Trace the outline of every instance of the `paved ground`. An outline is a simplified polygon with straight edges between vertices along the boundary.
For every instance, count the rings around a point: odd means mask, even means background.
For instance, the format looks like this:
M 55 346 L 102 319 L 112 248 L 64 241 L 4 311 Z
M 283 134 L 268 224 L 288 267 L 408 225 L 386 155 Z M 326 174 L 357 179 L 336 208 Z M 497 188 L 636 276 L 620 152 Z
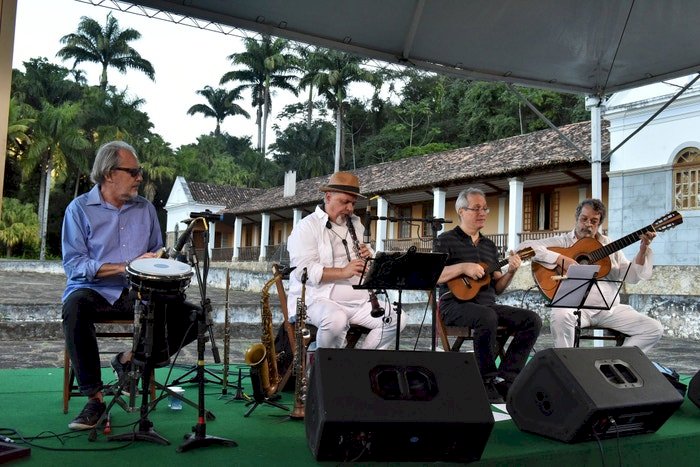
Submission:
M 0 271 L 0 368 L 45 367 L 63 367 L 63 344 L 58 320 L 60 315 L 60 301 L 65 279 L 60 275 L 29 272 L 16 272 Z M 649 355 L 650 359 L 670 367 L 684 374 L 695 374 L 700 368 L 700 341 L 664 337 Z M 234 324 L 231 328 L 230 349 L 229 354 L 231 362 L 244 362 L 243 353 L 254 342 L 259 341 L 259 324 Z M 416 327 L 410 327 L 402 334 L 401 349 L 430 350 L 429 328 L 423 330 L 421 339 L 417 337 L 420 330 Z M 233 291 L 229 295 L 230 303 L 258 306 L 260 298 L 258 293 Z M 197 347 L 193 344 L 185 348 L 179 362 L 185 364 L 194 364 Z M 209 287 L 207 292 L 213 303 L 224 301 L 225 290 Z M 537 341 L 536 350 L 551 347 L 551 337 L 546 329 Z M 222 328 L 218 326 L 215 333 L 215 341 L 222 359 L 224 355 L 224 342 Z M 103 350 L 120 350 L 131 344 L 127 341 L 113 342 Z M 213 355 L 209 345 L 204 359 L 208 363 L 213 362 Z M 21 324 L 16 324 L 18 319 L 29 319 Z M 44 324 L 47 317 L 52 323 Z

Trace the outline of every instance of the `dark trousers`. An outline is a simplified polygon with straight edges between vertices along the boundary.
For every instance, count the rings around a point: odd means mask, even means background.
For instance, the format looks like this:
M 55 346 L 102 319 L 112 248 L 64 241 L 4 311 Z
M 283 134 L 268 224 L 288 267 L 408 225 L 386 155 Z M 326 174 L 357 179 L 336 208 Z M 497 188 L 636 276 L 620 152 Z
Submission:
M 81 393 L 88 396 L 93 396 L 102 389 L 101 368 L 95 326 L 96 322 L 115 319 L 127 320 L 134 319 L 135 295 L 125 290 L 117 301 L 112 305 L 94 290 L 85 288 L 77 290 L 70 294 L 64 302 L 62 310 L 63 326 L 66 345 Z M 195 340 L 197 336 L 197 326 L 196 319 L 199 307 L 184 301 L 184 296 L 165 299 L 152 298 L 151 304 L 139 302 L 140 315 L 152 309 L 154 320 L 150 323 L 151 337 L 150 342 L 144 342 L 144 333 L 146 326 L 141 326 L 141 335 L 135 337 L 138 341 L 135 347 L 135 359 L 145 350 L 151 355 L 148 359 L 156 364 L 167 359 L 183 346 Z
M 500 376 L 511 383 L 523 368 L 540 332 L 541 326 L 541 319 L 538 314 L 532 311 L 515 307 L 495 304 L 491 305 L 484 305 L 468 301 L 459 301 L 452 299 L 445 299 L 440 302 L 440 311 L 445 325 L 452 326 L 471 327 L 474 351 L 483 380 L 496 376 Z M 513 335 L 513 339 L 506 351 L 504 359 L 497 368 L 495 363 L 498 351 L 497 330 L 498 326 L 506 326 L 508 335 Z

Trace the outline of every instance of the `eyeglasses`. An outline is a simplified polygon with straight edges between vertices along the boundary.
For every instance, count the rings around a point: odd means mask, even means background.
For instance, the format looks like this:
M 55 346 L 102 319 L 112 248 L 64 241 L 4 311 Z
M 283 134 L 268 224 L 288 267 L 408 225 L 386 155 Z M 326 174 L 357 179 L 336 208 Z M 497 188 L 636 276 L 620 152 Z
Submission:
M 481 211 L 487 214 L 490 212 L 490 208 L 486 207 L 476 207 L 472 208 L 468 207 L 462 208 L 473 212 L 477 212 Z
M 134 178 L 139 177 L 137 176 L 143 175 L 143 169 L 142 167 L 134 168 L 116 167 L 111 170 L 116 170 L 123 171 L 128 173 Z
M 600 224 L 600 220 L 596 218 L 589 218 L 581 216 L 578 220 L 582 224 L 587 225 L 585 224 L 589 224 L 592 226 L 596 226 Z

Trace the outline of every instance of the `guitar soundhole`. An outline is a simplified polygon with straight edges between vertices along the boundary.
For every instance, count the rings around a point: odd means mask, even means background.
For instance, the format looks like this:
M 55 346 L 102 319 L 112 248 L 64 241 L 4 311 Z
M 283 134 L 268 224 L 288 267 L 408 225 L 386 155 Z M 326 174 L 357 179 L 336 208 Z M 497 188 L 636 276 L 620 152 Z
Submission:
M 581 257 L 577 257 L 576 260 L 579 263 L 577 264 L 586 265 L 592 264 L 589 257 L 587 256 L 579 256 Z

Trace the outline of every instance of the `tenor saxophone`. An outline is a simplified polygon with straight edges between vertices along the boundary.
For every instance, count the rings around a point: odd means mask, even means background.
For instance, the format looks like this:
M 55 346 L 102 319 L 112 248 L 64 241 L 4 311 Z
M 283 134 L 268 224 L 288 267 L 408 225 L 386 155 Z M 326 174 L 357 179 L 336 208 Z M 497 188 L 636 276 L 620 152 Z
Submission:
M 278 372 L 276 351 L 274 345 L 272 314 L 269 299 L 269 289 L 275 282 L 279 273 L 275 273 L 272 278 L 265 283 L 261 292 L 261 315 L 262 327 L 261 342 L 253 345 L 245 352 L 245 361 L 252 366 L 260 367 L 261 380 L 263 389 L 268 397 L 274 395 L 277 391 L 279 387 L 280 377 Z
M 302 272 L 301 285 L 302 283 L 300 298 L 297 299 L 295 329 L 295 344 L 294 365 L 295 383 L 294 406 L 289 418 L 298 419 L 303 419 L 305 415 L 305 402 L 307 389 L 306 358 L 306 347 L 310 339 L 310 333 L 305 324 L 306 318 L 306 314 L 305 293 L 307 277 L 307 271 L 305 267 Z

